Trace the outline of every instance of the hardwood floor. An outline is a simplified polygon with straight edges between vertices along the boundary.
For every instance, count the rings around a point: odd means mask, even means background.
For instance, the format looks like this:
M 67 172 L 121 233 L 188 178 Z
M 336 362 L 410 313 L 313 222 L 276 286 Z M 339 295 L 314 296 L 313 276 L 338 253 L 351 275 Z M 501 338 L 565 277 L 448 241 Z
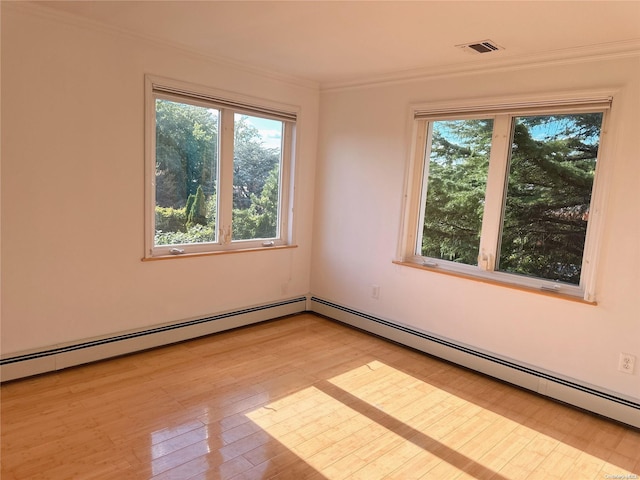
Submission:
M 73 479 L 286 479 L 574 479 L 637 478 L 640 473 L 640 431 L 602 419 L 312 315 L 304 314 L 150 351 L 5 384 L 1 389 L 2 480 Z

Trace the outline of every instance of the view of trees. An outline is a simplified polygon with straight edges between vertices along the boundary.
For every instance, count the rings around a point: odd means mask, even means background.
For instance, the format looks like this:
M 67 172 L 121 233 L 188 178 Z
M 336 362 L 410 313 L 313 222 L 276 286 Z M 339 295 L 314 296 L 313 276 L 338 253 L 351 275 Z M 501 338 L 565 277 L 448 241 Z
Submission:
M 518 117 L 514 119 L 512 144 L 497 270 L 575 284 L 579 282 L 602 120 L 602 113 L 536 116 Z M 489 120 L 434 121 L 432 149 L 429 166 L 429 176 L 422 245 L 422 255 L 476 265 L 477 261 L 493 123 Z
M 156 186 L 155 245 L 185 244 L 216 241 L 217 196 L 219 112 L 215 109 L 158 99 L 156 103 Z M 273 238 L 277 233 L 280 155 L 281 147 L 268 147 L 261 133 L 250 121 L 251 117 L 235 114 L 234 133 L 232 239 Z M 281 129 L 283 123 L 273 120 L 264 120 Z
M 497 270 L 578 284 L 580 275 L 602 119 L 602 113 L 516 117 L 514 121 L 508 177 L 505 194 Z M 156 99 L 156 219 L 155 246 L 217 241 L 219 111 L 211 108 Z M 492 119 L 433 121 L 421 255 L 477 266 L 493 127 Z M 281 135 L 282 122 L 235 114 L 234 128 L 232 236 L 233 240 L 273 238 L 277 235 L 281 146 L 269 146 L 266 136 L 253 124 L 257 120 L 274 123 L 270 128 Z
M 432 144 L 430 158 L 427 197 L 422 243 L 422 255 L 449 260 L 476 266 L 478 254 L 493 125 L 493 120 L 434 121 Z
M 255 238 L 274 238 L 277 234 L 280 162 L 281 148 L 267 148 L 257 129 L 247 122 L 247 118 L 236 114 L 234 151 L 233 200 L 233 238 L 237 240 L 243 240 Z M 272 122 L 282 128 L 281 122 L 273 120 Z

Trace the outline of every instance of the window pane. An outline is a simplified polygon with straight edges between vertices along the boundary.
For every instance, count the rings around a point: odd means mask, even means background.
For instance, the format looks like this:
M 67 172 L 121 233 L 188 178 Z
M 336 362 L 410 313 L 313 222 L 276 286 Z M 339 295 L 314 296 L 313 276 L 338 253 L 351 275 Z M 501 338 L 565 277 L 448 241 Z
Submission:
M 603 113 L 598 113 L 518 117 L 514 119 L 512 147 L 504 212 L 499 262 L 498 268 L 502 271 L 564 282 L 579 285 L 585 240 Z
M 154 245 L 190 244 L 216 241 L 216 203 L 218 160 L 218 126 L 219 112 L 213 109 L 160 99 L 156 99 L 156 181 L 155 236 Z
M 283 122 L 264 118 L 235 114 L 234 165 L 233 190 L 233 210 L 232 231 L 234 240 L 265 239 L 278 237 L 280 185 L 280 169 L 282 154 L 282 146 Z
M 493 125 L 493 119 L 438 121 L 432 123 L 432 135 L 431 150 L 425 154 L 429 156 L 428 179 L 422 240 L 418 247 L 420 255 L 473 265 L 477 264 Z

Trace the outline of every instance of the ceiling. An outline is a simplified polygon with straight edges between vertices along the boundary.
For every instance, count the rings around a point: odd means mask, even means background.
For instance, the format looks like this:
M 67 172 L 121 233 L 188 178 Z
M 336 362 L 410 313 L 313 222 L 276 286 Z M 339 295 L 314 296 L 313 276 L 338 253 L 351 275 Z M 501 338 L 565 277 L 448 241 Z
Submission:
M 604 1 L 254 1 L 71 1 L 39 2 L 50 8 L 80 16 L 149 38 L 167 42 L 220 59 L 315 82 L 323 86 L 372 78 L 419 69 L 423 70 L 471 67 L 486 62 L 520 61 L 546 55 L 583 55 L 594 49 L 637 48 L 640 43 L 640 1 Z M 465 52 L 456 45 L 487 39 L 494 41 L 505 50 L 480 55 Z

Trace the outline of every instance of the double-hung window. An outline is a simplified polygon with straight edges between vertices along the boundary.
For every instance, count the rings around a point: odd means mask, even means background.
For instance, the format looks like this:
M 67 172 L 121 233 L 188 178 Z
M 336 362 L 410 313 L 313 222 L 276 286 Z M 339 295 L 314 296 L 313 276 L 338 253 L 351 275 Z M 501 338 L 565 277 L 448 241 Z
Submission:
M 155 77 L 146 77 L 146 122 L 147 135 L 146 154 L 146 258 L 152 257 L 281 246 L 291 244 L 292 180 L 292 164 L 296 117 L 295 109 L 247 99 Z
M 405 213 L 405 232 L 401 246 L 401 260 L 436 270 L 578 297 L 594 302 L 595 245 L 598 237 L 595 216 L 596 195 L 603 197 L 596 180 L 600 173 L 605 120 L 612 101 L 609 96 L 563 101 L 549 101 L 476 107 L 414 108 L 414 141 L 408 185 L 408 203 Z

